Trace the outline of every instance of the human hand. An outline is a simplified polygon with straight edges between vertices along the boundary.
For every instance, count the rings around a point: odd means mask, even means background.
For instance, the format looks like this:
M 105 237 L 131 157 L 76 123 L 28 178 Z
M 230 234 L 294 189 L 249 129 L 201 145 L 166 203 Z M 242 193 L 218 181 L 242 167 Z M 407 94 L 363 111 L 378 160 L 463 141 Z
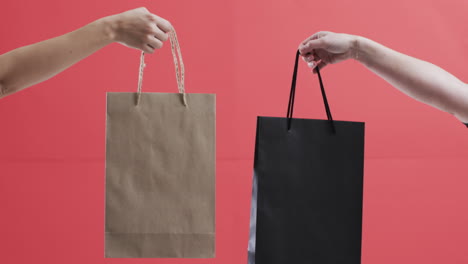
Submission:
M 307 63 L 310 68 L 314 69 L 313 72 L 316 72 L 315 68 L 318 67 L 319 70 L 329 64 L 333 64 L 352 58 L 357 58 L 357 42 L 358 36 L 322 31 L 316 33 L 302 42 L 299 47 L 300 54 Z
M 108 21 L 110 22 L 111 33 L 113 41 L 123 44 L 125 46 L 142 50 L 146 53 L 152 53 L 163 46 L 163 42 L 168 39 L 168 34 L 172 29 L 172 25 L 166 20 L 156 15 L 151 13 L 146 8 L 142 7 L 108 17 Z

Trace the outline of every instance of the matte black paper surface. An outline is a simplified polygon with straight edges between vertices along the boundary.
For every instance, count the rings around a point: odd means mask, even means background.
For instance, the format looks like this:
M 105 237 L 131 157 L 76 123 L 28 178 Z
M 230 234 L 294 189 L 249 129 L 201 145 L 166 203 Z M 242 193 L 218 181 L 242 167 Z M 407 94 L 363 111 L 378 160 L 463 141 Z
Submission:
M 249 264 L 263 264 L 310 263 L 359 264 L 361 257 L 362 204 L 363 181 L 364 133 L 364 123 L 354 122 L 334 121 L 336 133 L 331 132 L 328 120 L 292 119 L 291 130 L 287 131 L 286 118 L 258 117 L 254 172 L 254 195 L 252 212 L 251 237 L 249 255 Z

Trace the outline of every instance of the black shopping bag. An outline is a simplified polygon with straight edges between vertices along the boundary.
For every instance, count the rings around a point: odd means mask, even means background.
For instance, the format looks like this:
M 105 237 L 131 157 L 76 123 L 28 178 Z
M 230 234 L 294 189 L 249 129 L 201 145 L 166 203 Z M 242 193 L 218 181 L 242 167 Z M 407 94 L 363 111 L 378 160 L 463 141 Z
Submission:
M 248 256 L 248 264 L 357 264 L 361 262 L 362 211 L 363 191 L 364 135 L 364 122 L 333 121 L 326 97 L 320 73 L 317 71 L 328 120 L 321 120 L 292 118 L 294 103 L 299 53 L 296 53 L 295 63 L 287 117 L 258 117 L 257 124 L 254 166 L 253 189 Z

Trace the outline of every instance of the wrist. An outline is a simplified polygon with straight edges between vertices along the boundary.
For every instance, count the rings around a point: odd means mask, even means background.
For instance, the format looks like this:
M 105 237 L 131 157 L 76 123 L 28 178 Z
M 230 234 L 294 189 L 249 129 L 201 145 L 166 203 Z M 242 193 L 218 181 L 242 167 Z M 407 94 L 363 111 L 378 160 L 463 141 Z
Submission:
M 119 24 L 118 16 L 115 15 L 102 18 L 96 21 L 96 23 L 98 23 L 102 30 L 104 38 L 110 43 L 117 42 L 117 35 Z
M 354 35 L 353 37 L 352 35 L 351 45 L 352 49 L 351 58 L 357 61 L 359 61 L 361 53 L 361 43 L 362 41 L 360 36 Z
M 365 38 L 360 36 L 354 36 L 353 43 L 353 58 L 357 61 L 366 64 L 367 62 L 368 55 L 367 46 L 368 39 Z

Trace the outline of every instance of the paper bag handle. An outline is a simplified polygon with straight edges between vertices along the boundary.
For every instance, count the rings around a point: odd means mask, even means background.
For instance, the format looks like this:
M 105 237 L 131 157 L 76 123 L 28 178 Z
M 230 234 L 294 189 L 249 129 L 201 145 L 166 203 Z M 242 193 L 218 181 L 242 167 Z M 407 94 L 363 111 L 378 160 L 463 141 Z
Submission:
M 288 131 L 289 131 L 291 127 L 291 123 L 293 116 L 294 103 L 296 87 L 297 74 L 298 66 L 298 62 L 300 53 L 299 50 L 296 53 L 294 69 L 293 74 L 291 87 L 289 100 L 287 114 L 287 127 Z M 332 131 L 335 132 L 335 129 L 332 116 L 326 95 L 324 87 L 319 68 L 315 67 L 318 77 L 321 89 L 322 96 L 325 107 L 326 115 L 327 113 L 327 118 L 330 122 L 332 127 Z
M 174 27 L 169 33 L 168 32 L 171 46 L 172 55 L 174 62 L 176 74 L 176 78 L 178 87 L 178 90 L 182 97 L 183 106 L 187 106 L 187 102 L 185 92 L 185 70 L 179 43 L 177 37 Z M 145 54 L 146 53 L 142 52 L 140 57 L 140 61 L 139 76 L 137 94 L 136 101 L 136 105 L 138 105 L 140 101 L 142 88 L 143 74 L 144 68 L 146 65 L 144 59 Z

